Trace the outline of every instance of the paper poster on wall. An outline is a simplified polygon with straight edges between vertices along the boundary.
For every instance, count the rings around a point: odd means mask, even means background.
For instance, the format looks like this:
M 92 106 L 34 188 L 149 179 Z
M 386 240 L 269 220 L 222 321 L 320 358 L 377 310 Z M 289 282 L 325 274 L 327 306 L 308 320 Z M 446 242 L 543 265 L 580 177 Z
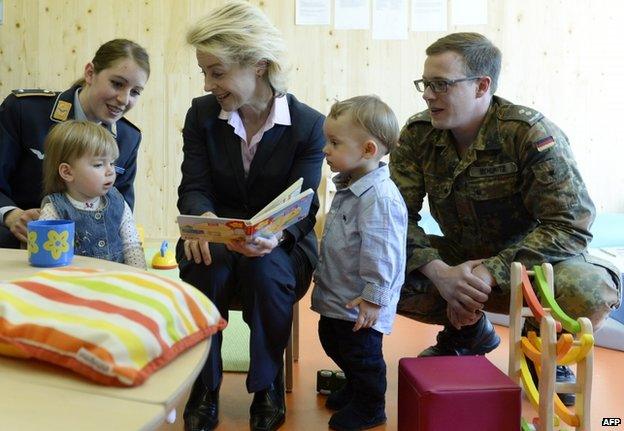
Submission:
M 483 25 L 487 24 L 488 18 L 487 0 L 451 0 L 451 25 Z
M 408 25 L 407 18 L 408 14 L 407 7 L 407 0 L 373 0 L 372 25 L 372 35 L 373 39 L 386 40 L 408 39 Z
M 330 0 L 296 0 L 296 25 L 329 25 L 331 21 L 331 7 Z
M 411 31 L 448 31 L 447 8 L 447 0 L 412 0 L 411 19 Z
M 369 29 L 370 25 L 370 4 L 369 0 L 335 0 L 334 5 L 334 27 L 337 29 Z

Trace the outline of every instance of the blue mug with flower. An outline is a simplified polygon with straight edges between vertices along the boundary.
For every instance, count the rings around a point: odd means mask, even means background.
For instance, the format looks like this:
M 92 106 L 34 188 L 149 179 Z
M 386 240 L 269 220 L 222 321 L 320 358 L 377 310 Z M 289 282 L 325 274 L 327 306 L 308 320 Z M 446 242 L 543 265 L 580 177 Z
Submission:
M 38 267 L 56 267 L 69 265 L 73 259 L 74 253 L 74 241 L 75 225 L 74 221 L 68 220 L 38 220 L 27 223 L 27 231 L 28 238 L 27 247 L 30 265 Z

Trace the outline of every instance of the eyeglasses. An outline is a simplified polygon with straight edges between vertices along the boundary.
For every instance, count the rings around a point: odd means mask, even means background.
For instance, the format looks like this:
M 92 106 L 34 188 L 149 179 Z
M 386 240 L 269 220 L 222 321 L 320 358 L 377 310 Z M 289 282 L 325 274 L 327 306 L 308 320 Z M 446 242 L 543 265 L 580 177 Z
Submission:
M 472 77 L 468 77 L 451 80 L 442 79 L 430 80 L 423 79 L 415 80 L 414 84 L 418 92 L 424 93 L 427 87 L 431 87 L 432 91 L 435 93 L 445 93 L 448 91 L 448 87 L 455 84 L 460 82 L 476 80 L 482 78 L 482 76 L 476 76 Z

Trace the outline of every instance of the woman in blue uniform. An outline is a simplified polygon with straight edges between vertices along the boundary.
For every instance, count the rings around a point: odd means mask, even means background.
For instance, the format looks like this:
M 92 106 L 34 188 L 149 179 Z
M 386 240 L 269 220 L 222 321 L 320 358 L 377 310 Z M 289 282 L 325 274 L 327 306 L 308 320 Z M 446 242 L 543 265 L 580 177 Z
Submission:
M 71 119 L 92 121 L 101 124 L 113 134 L 119 147 L 119 157 L 116 163 L 117 177 L 115 185 L 132 209 L 134 202 L 133 182 L 136 172 L 136 162 L 141 136 L 141 131 L 122 116 L 136 103 L 148 79 L 150 70 L 148 53 L 139 45 L 126 39 L 114 39 L 100 46 L 91 62 L 85 66 L 84 76 L 70 88 L 62 92 L 23 89 L 15 90 L 4 101 L 0 107 L 0 247 L 18 248 L 21 242 L 26 242 L 26 223 L 38 219 L 42 188 L 41 182 L 44 153 L 43 143 L 50 128 L 56 124 Z

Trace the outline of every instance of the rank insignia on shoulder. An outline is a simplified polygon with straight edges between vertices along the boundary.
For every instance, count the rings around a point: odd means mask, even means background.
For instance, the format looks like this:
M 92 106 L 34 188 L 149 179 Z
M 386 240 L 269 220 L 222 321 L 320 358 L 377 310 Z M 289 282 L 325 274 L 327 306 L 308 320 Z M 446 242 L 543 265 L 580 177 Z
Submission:
M 521 121 L 527 123 L 532 126 L 542 119 L 543 115 L 539 112 L 533 109 L 525 107 L 518 105 L 502 105 L 499 109 L 497 114 L 498 118 L 508 121 Z
M 548 137 L 542 139 L 534 143 L 536 149 L 540 152 L 544 151 L 554 146 L 555 145 L 555 141 L 553 137 L 552 136 L 548 136 Z
M 12 94 L 16 97 L 39 96 L 44 96 L 51 97 L 56 96 L 56 92 L 46 89 L 27 89 L 21 88 L 19 89 L 12 90 Z
M 71 103 L 63 100 L 58 100 L 53 113 L 51 117 L 55 120 L 60 121 L 66 121 L 69 115 L 72 105 Z

